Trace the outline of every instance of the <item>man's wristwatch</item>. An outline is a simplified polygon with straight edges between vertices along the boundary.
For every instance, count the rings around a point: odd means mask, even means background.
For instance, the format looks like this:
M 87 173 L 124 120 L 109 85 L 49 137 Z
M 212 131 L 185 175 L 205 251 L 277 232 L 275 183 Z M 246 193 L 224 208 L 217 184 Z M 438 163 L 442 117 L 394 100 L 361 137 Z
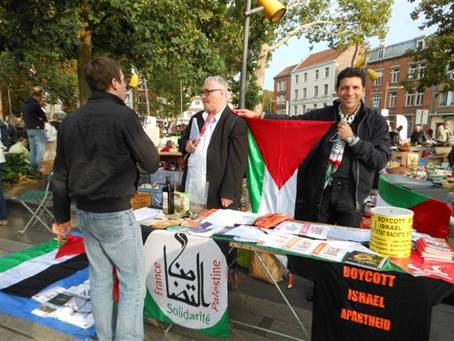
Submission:
M 349 144 L 350 144 L 354 142 L 356 138 L 356 136 L 355 135 L 351 135 L 347 137 L 346 136 L 345 141 Z
M 354 135 L 350 135 L 352 136 L 348 136 L 345 140 L 348 144 L 351 147 L 355 146 L 360 140 L 360 138 Z

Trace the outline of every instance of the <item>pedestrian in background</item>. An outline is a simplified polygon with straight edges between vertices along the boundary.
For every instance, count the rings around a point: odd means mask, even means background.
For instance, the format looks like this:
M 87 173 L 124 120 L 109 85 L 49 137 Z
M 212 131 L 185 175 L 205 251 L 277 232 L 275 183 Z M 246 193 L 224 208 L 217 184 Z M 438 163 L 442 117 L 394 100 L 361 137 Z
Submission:
M 30 97 L 27 97 L 21 105 L 21 111 L 23 114 L 24 121 L 29 143 L 30 151 L 30 165 L 40 171 L 41 164 L 43 160 L 46 143 L 47 139 L 45 134 L 44 125 L 47 120 L 46 115 L 42 109 L 43 101 L 43 90 L 39 87 L 34 87 L 33 91 Z

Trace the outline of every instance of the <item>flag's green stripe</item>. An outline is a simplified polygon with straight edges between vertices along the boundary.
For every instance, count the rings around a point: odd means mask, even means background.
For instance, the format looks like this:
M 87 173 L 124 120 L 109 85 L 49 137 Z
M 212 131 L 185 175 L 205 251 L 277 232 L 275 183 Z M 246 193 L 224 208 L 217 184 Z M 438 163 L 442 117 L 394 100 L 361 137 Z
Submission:
M 7 256 L 0 259 L 0 272 L 8 270 L 24 262 L 29 260 L 40 256 L 50 252 L 54 250 L 59 247 L 58 241 L 52 240 L 51 241 L 43 243 L 37 245 L 19 252 L 13 253 Z
M 258 212 L 262 196 L 263 189 L 263 185 L 265 169 L 265 165 L 262 156 L 253 136 L 250 131 L 248 131 L 249 151 L 248 157 L 247 176 L 248 189 L 251 206 L 253 212 Z
M 145 300 L 144 309 L 144 315 L 151 318 L 161 321 L 168 324 L 173 324 L 174 322 L 167 316 L 163 313 L 150 294 L 147 289 Z M 222 337 L 229 337 L 230 335 L 229 319 L 227 309 L 217 324 L 211 327 L 203 329 L 197 329 L 201 332 L 211 336 Z
M 407 189 L 397 184 L 392 183 L 386 176 L 381 175 L 379 179 L 379 193 L 382 198 L 390 205 L 398 207 L 406 208 L 410 208 L 423 202 L 428 200 L 428 197 Z

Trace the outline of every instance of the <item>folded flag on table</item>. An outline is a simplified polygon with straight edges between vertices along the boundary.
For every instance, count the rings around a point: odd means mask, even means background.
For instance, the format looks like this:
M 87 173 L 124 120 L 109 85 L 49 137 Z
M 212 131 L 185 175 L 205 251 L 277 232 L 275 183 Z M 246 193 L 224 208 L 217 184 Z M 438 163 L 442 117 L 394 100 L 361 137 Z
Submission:
M 379 181 L 378 195 L 377 202 L 377 206 L 395 206 L 409 209 L 414 212 L 413 222 L 413 226 L 416 231 L 428 234 L 434 237 L 445 238 L 449 231 L 449 223 L 452 212 L 452 207 L 447 203 L 437 199 L 421 194 L 414 190 L 411 190 L 393 182 L 385 176 L 380 176 Z
M 72 252 L 68 252 L 73 254 L 56 258 L 60 244 L 53 240 L 52 241 L 40 244 L 25 250 L 0 259 L 0 289 L 5 292 L 21 296 L 31 297 L 54 282 L 71 275 L 80 270 L 88 266 L 88 261 L 85 253 L 79 254 Z
M 257 212 L 262 214 L 272 212 L 286 212 L 290 217 L 294 217 L 297 185 L 298 168 L 328 130 L 334 123 L 330 121 L 282 120 L 252 119 L 246 119 L 249 129 L 248 137 L 249 141 L 249 153 L 247 171 L 248 189 L 253 212 Z
M 0 286 L 4 289 L 0 289 L 0 312 L 38 323 L 59 331 L 65 334 L 81 340 L 89 339 L 95 337 L 95 327 L 81 328 L 69 323 L 53 318 L 42 317 L 31 313 L 43 303 L 30 298 L 34 292 L 40 291 L 40 288 L 60 287 L 66 289 L 84 282 L 88 277 L 87 263 L 85 254 L 76 254 L 55 259 L 59 245 L 56 241 L 52 240 L 19 252 L 14 253 L 0 259 Z M 32 284 L 38 277 L 43 272 L 36 288 Z M 68 269 L 67 262 L 72 263 Z M 80 266 L 84 270 L 77 270 Z M 27 295 L 20 296 L 23 292 Z

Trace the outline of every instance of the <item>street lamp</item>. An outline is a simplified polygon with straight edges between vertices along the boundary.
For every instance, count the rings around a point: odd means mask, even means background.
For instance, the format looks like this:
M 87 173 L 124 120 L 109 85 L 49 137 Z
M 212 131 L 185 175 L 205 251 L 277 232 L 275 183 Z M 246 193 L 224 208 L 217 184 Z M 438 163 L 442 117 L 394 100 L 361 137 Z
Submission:
M 247 61 L 248 44 L 249 32 L 249 28 L 250 16 L 254 14 L 263 10 L 267 18 L 273 23 L 277 22 L 282 18 L 286 11 L 285 7 L 277 0 L 258 0 L 260 7 L 255 8 L 251 10 L 251 0 L 247 0 L 244 24 L 243 49 L 242 62 L 242 66 L 240 82 L 240 108 L 244 108 L 245 106 L 246 85 Z

